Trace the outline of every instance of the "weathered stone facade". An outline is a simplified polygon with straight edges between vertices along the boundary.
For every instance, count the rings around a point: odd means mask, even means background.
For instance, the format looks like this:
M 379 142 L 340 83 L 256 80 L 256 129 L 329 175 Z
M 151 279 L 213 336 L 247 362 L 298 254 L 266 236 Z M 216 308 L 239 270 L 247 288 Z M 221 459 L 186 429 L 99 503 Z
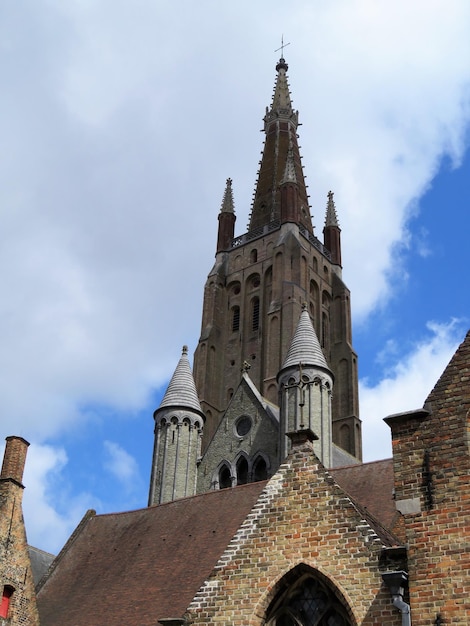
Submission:
M 226 467 L 229 471 L 230 483 L 224 486 L 233 486 L 267 478 L 277 471 L 279 463 L 279 417 L 277 407 L 268 403 L 262 398 L 250 379 L 249 375 L 245 373 L 198 467 L 198 477 L 197 492 L 201 493 L 221 487 L 221 477 Z

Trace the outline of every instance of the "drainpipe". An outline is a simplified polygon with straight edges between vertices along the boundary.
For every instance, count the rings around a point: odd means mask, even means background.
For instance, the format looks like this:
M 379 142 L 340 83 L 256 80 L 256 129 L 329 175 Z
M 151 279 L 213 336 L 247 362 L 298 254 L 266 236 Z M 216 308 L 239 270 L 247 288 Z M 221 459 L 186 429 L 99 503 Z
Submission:
M 411 622 L 410 607 L 407 603 L 403 601 L 404 590 L 408 580 L 408 574 L 404 571 L 395 571 L 391 572 L 386 572 L 382 574 L 382 578 L 389 590 L 392 597 L 392 604 L 402 613 L 402 626 L 411 626 Z

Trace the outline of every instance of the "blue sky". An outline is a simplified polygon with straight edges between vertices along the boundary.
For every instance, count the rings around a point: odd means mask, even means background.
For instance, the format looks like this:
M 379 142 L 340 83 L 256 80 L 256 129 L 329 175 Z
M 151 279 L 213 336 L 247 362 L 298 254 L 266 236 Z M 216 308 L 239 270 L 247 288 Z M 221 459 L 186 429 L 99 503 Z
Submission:
M 137 2 L 33 0 L 0 7 L 0 78 L 4 89 L 0 105 L 0 240 L 2 300 L 0 304 L 0 362 L 1 438 L 17 433 L 31 442 L 25 478 L 24 509 L 30 543 L 56 553 L 89 507 L 104 512 L 146 506 L 153 437 L 153 413 L 186 343 L 193 352 L 199 335 L 204 280 L 214 260 L 218 214 L 227 176 L 233 179 L 238 235 L 245 231 L 262 143 L 262 117 L 271 99 L 281 34 L 290 44 L 285 51 L 293 100 L 300 113 L 300 143 L 317 235 L 321 236 L 328 190 L 333 189 L 342 231 L 344 278 L 352 292 L 354 344 L 359 355 L 365 459 L 370 460 L 390 456 L 389 432 L 382 420 L 387 414 L 420 407 L 470 325 L 469 267 L 470 137 L 470 7 L 466 0 L 398 2 L 379 0 L 264 2 Z

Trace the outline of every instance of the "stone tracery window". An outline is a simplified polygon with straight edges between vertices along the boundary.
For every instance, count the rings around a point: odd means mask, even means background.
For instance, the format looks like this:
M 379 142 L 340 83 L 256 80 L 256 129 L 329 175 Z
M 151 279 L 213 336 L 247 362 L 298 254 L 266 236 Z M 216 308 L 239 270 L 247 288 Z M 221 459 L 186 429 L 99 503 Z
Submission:
M 271 604 L 265 624 L 269 626 L 353 626 L 345 609 L 332 590 L 311 573 L 305 573 L 297 577 L 287 588 L 283 586 L 278 595 Z

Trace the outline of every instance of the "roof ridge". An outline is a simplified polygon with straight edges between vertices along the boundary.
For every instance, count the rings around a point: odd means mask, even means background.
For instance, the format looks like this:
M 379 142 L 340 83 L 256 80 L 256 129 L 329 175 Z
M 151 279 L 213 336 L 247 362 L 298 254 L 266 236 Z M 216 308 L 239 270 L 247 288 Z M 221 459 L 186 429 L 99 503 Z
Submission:
M 342 466 L 335 467 L 331 468 L 330 469 L 334 471 L 339 470 L 351 468 L 362 467 L 367 465 L 371 465 L 377 463 L 382 463 L 388 461 L 393 461 L 393 457 L 387 457 L 389 458 L 381 459 L 377 459 L 372 461 L 368 461 L 359 463 L 354 463 Z
M 110 512 L 97 514 L 94 516 L 97 518 L 130 514 L 157 508 L 166 507 L 182 502 L 208 496 L 212 494 L 219 494 L 228 490 L 226 489 L 212 489 L 212 490 L 189 496 L 182 497 L 177 499 L 140 508 L 123 511 Z M 236 489 L 251 488 L 255 485 L 264 486 L 269 480 L 252 482 L 241 485 L 237 485 L 229 488 L 231 490 Z

